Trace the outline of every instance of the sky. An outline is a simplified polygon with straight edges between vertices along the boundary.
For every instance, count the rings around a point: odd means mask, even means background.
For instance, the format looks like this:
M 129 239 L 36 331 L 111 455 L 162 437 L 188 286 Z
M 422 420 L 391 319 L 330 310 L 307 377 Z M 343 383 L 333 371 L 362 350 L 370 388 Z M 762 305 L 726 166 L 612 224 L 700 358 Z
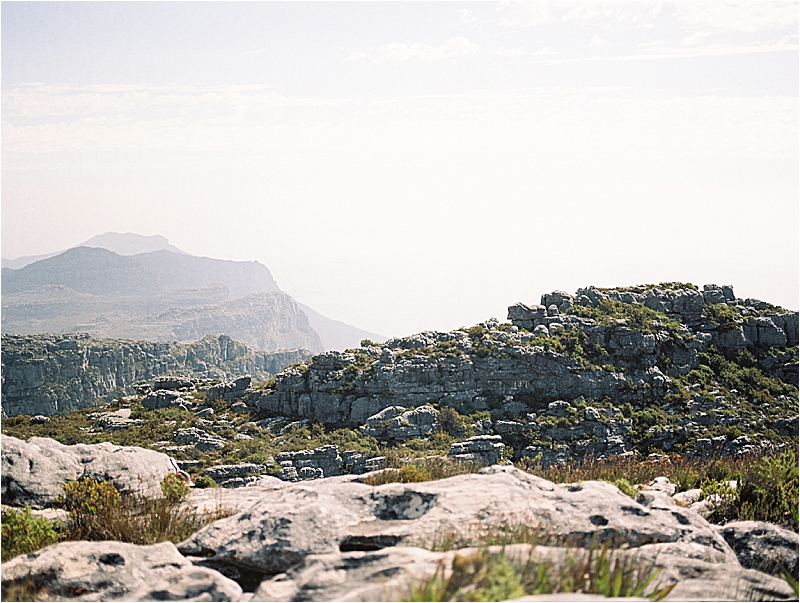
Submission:
M 52 253 L 108 231 L 159 234 L 189 254 L 235 260 L 257 260 L 268 267 L 282 289 L 326 316 L 390 337 L 468 326 L 495 316 L 504 321 L 509 304 L 537 302 L 548 291 L 672 281 L 734 285 L 734 293 L 797 309 L 800 286 L 798 2 L 747 2 L 600 3 L 366 2 L 1 3 L 1 195 L 2 257 Z

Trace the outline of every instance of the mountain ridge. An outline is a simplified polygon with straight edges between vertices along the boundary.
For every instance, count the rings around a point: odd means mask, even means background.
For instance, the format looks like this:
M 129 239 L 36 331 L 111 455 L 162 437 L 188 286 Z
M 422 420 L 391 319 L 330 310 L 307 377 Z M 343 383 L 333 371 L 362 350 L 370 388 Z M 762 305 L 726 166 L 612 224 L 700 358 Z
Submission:
M 97 337 L 129 337 L 159 341 L 177 340 L 188 341 L 211 334 L 228 333 L 256 349 L 273 350 L 279 347 L 305 347 L 314 352 L 355 347 L 364 339 L 385 340 L 381 336 L 326 317 L 281 291 L 268 268 L 257 261 L 242 262 L 190 255 L 170 245 L 166 237 L 113 233 L 106 233 L 58 254 L 49 255 L 19 268 L 2 267 L 3 315 L 2 332 L 23 334 L 86 331 Z M 266 292 L 281 293 L 268 298 L 252 298 L 247 304 L 236 301 Z M 296 331 L 293 336 L 275 320 L 278 315 Z M 252 306 L 251 316 L 243 309 Z M 271 317 L 256 313 L 257 308 Z

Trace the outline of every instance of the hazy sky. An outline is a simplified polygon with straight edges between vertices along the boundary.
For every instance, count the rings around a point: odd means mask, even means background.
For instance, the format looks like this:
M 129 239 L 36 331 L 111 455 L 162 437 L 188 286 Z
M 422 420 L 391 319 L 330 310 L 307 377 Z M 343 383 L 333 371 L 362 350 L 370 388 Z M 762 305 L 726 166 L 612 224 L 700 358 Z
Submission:
M 386 335 L 403 335 L 427 329 L 450 329 L 495 317 L 505 320 L 507 306 L 518 301 L 537 304 L 543 292 L 674 280 L 732 285 L 740 297 L 757 297 L 795 309 L 799 308 L 798 3 L 596 3 L 227 3 L 2 3 L 2 256 L 8 258 L 57 251 L 107 231 L 160 234 L 188 253 L 235 260 L 257 260 L 269 267 L 281 288 L 325 315 Z

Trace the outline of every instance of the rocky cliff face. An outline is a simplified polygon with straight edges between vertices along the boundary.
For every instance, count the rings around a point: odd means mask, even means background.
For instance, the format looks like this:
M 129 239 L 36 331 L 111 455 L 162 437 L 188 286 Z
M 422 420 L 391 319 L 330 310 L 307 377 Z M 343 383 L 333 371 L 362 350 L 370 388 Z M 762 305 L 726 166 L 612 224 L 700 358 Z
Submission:
M 85 334 L 63 335 L 2 335 L 2 413 L 8 417 L 23 414 L 48 416 L 88 406 L 95 399 L 108 394 L 120 395 L 132 392 L 132 386 L 140 381 L 169 373 L 176 373 L 189 376 L 227 379 L 237 375 L 248 374 L 260 381 L 277 373 L 287 365 L 305 360 L 311 355 L 307 350 L 297 349 L 268 353 L 255 351 L 225 335 L 207 337 L 192 344 L 105 339 L 94 339 Z
M 731 288 L 707 285 L 702 292 L 689 285 L 665 284 L 617 290 L 582 289 L 574 296 L 561 292 L 545 294 L 540 305 L 515 304 L 509 308 L 510 324 L 491 320 L 474 327 L 445 333 L 426 332 L 371 347 L 319 355 L 303 365 L 288 368 L 280 374 L 272 390 L 260 395 L 256 403 L 266 413 L 373 430 L 382 425 L 391 440 L 392 424 L 403 411 L 428 404 L 453 408 L 463 415 L 484 415 L 492 421 L 473 423 L 475 433 L 499 433 L 519 457 L 542 455 L 556 459 L 570 455 L 625 453 L 635 449 L 677 450 L 697 443 L 710 449 L 725 445 L 749 450 L 762 435 L 767 441 L 796 434 L 798 314 L 755 300 L 735 299 Z

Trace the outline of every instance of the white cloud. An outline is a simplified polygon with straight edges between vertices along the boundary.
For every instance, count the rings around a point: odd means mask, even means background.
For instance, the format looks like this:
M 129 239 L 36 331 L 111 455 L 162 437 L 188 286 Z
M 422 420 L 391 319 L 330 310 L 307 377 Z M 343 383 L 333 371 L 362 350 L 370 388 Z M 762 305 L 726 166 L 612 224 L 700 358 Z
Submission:
M 554 13 L 556 9 L 552 3 L 536 2 L 510 2 L 508 3 L 501 3 L 497 10 L 496 16 L 494 20 L 500 27 L 513 29 L 531 27 L 554 20 Z
M 594 35 L 591 39 L 588 45 L 591 47 L 601 47 L 608 46 L 609 42 L 602 38 L 598 35 Z
M 384 46 L 373 61 L 389 60 L 402 61 L 411 59 L 434 60 L 440 60 L 458 57 L 474 56 L 478 49 L 478 45 L 471 43 L 466 37 L 458 36 L 447 40 L 442 46 L 434 46 L 418 43 L 410 45 L 403 43 L 394 43 Z
M 523 47 L 515 49 L 509 49 L 501 47 L 494 51 L 490 51 L 489 55 L 504 56 L 523 56 L 527 54 Z
M 706 2 L 702 3 L 687 2 L 674 5 L 681 21 L 692 26 L 713 28 L 738 32 L 751 32 L 774 29 L 782 29 L 791 28 L 796 30 L 798 26 L 798 4 L 794 2 L 747 2 L 743 3 L 723 2 Z

